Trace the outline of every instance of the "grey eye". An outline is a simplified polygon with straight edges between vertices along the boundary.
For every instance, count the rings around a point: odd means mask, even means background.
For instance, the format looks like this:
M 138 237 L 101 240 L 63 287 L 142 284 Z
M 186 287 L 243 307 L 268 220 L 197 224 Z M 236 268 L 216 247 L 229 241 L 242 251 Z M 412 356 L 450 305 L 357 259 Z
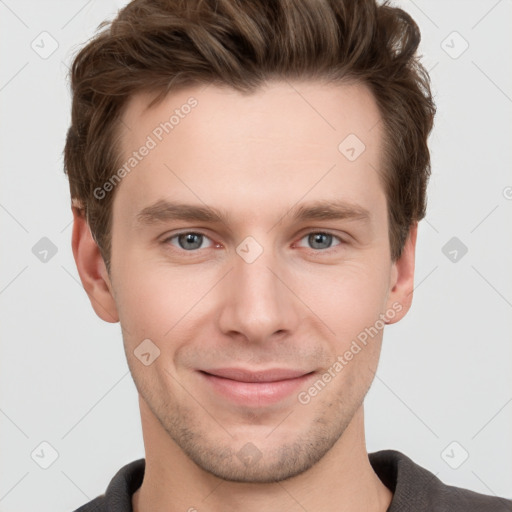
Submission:
M 335 237 L 328 233 L 318 232 L 316 233 L 311 233 L 308 235 L 306 235 L 308 239 L 308 244 L 314 249 L 326 249 L 330 248 Z
M 183 233 L 175 236 L 170 239 L 177 238 L 178 244 L 180 248 L 188 251 L 201 248 L 205 237 L 199 233 L 188 232 L 190 233 Z

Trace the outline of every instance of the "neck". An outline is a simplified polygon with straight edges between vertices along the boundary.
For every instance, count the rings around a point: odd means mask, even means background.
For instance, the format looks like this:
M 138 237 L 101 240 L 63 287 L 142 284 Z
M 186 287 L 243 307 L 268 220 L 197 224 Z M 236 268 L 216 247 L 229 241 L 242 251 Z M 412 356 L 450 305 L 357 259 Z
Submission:
M 365 510 L 371 512 L 386 512 L 392 499 L 392 493 L 380 480 L 371 467 L 365 445 L 363 405 L 359 408 L 343 434 L 325 456 L 307 471 L 287 480 L 274 483 L 242 483 L 223 480 L 205 471 L 188 458 L 169 436 L 141 398 L 141 414 L 146 454 L 146 467 L 142 485 L 132 497 L 133 512 L 149 512 L 155 510 L 165 510 L 171 512 L 233 512 L 238 511 L 253 512 L 280 510 L 303 512 L 327 511 L 346 512 L 356 510 Z

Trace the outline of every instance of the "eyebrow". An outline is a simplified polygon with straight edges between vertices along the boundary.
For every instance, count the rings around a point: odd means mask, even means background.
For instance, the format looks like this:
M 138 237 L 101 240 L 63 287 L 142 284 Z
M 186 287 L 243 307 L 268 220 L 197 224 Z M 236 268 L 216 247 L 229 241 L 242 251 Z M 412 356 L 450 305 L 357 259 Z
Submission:
M 204 205 L 189 204 L 164 200 L 159 200 L 154 204 L 143 209 L 136 215 L 137 223 L 144 225 L 149 225 L 176 220 L 226 224 L 230 215 L 224 210 Z M 355 220 L 369 222 L 371 217 L 369 210 L 359 205 L 339 200 L 319 200 L 306 204 L 302 204 L 292 208 L 282 216 L 279 222 L 286 216 L 290 216 L 293 221 L 323 220 Z

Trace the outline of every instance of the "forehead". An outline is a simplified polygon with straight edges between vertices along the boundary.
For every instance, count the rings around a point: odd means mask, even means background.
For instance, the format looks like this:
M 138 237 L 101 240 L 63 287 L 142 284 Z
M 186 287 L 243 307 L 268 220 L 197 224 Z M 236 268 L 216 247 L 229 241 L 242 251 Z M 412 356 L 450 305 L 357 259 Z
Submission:
M 200 127 L 209 128 L 225 137 L 230 130 L 242 136 L 254 134 L 281 135 L 283 128 L 295 128 L 287 133 L 287 140 L 292 143 L 299 130 L 307 138 L 314 139 L 313 135 L 317 130 L 326 135 L 331 131 L 335 141 L 348 130 L 368 143 L 373 134 L 378 137 L 380 127 L 372 134 L 376 126 L 380 124 L 380 114 L 373 95 L 367 86 L 361 83 L 328 83 L 311 80 L 296 82 L 274 80 L 265 83 L 253 92 L 241 92 L 230 87 L 211 84 L 199 84 L 170 93 L 159 103 L 149 107 L 155 93 L 139 92 L 130 98 L 124 110 L 121 131 L 125 148 L 136 146 L 141 133 L 150 134 L 156 130 L 155 137 L 159 137 L 159 125 L 170 121 L 171 131 L 178 132 L 177 127 L 188 117 L 195 117 L 194 130 L 200 136 Z M 164 130 L 163 136 L 170 133 Z
M 261 210 L 267 204 L 289 206 L 306 196 L 310 199 L 344 199 L 352 203 L 362 200 L 368 206 L 381 200 L 383 192 L 378 175 L 381 167 L 382 124 L 377 105 L 371 92 L 361 84 L 328 84 L 317 82 L 294 82 L 274 81 L 249 94 L 211 84 L 194 86 L 169 94 L 160 104 L 147 108 L 154 95 L 139 93 L 131 98 L 124 112 L 121 136 L 124 164 L 145 146 L 150 147 L 123 179 L 115 203 L 121 203 L 134 213 L 160 199 L 177 199 L 205 203 L 215 206 L 238 208 L 239 217 L 251 218 L 256 204 Z

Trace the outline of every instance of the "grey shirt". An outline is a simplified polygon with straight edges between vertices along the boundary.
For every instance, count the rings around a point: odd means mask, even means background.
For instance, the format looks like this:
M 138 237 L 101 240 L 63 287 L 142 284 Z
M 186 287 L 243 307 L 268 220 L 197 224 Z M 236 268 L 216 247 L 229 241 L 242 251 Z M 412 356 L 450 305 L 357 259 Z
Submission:
M 409 458 L 400 452 L 393 450 L 384 450 L 368 454 L 370 463 L 382 482 L 393 492 L 393 498 L 387 512 L 512 512 L 512 500 L 480 494 L 469 490 L 446 485 L 430 472 L 415 463 Z M 131 502 L 132 496 L 142 483 L 145 466 L 145 459 L 139 459 L 128 464 L 118 471 L 111 481 L 105 493 L 79 508 L 74 512 L 133 512 Z

